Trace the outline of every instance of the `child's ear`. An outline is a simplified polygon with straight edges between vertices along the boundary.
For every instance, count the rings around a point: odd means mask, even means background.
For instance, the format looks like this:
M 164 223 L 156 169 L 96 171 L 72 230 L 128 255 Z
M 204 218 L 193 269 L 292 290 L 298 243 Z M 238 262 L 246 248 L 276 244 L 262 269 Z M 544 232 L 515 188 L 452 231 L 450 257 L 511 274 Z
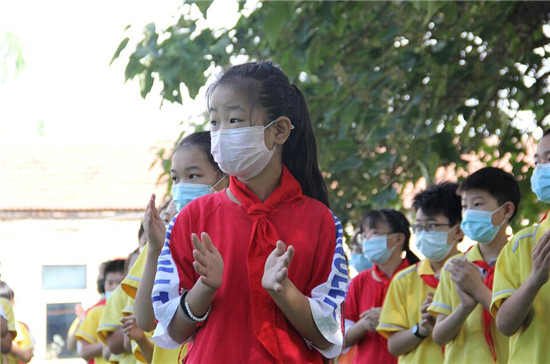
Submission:
M 515 211 L 515 205 L 511 201 L 507 201 L 509 202 L 506 202 L 504 208 L 505 214 L 505 218 L 506 218 L 508 222 L 513 215 Z
M 290 135 L 291 131 L 293 128 L 291 121 L 288 117 L 283 116 L 278 118 L 274 126 L 275 133 L 274 138 L 274 143 L 278 145 L 282 145 L 286 142 Z
M 460 225 L 458 225 L 454 234 L 453 239 L 454 243 L 457 244 L 461 242 L 464 238 L 464 233 L 461 228 Z

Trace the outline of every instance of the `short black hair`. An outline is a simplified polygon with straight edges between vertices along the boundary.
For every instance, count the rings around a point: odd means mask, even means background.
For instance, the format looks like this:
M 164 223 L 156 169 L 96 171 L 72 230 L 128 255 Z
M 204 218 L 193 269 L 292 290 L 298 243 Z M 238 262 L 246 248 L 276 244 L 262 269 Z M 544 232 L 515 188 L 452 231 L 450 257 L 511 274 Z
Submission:
M 499 206 L 500 206 L 507 202 L 512 202 L 515 208 L 513 214 L 508 221 L 511 221 L 516 214 L 518 210 L 521 197 L 520 188 L 516 178 L 511 174 L 499 168 L 491 167 L 485 167 L 475 172 L 462 181 L 457 191 L 460 195 L 463 192 L 473 189 L 479 189 L 487 192 L 496 199 Z
M 448 181 L 433 185 L 415 195 L 413 202 L 413 208 L 417 211 L 421 208 L 426 215 L 433 216 L 438 214 L 442 214 L 448 218 L 450 224 L 453 226 L 461 222 L 462 218 L 461 213 L 461 198 L 457 195 L 458 183 L 446 182 Z
M 124 273 L 124 271 L 126 259 L 113 259 L 115 260 L 108 261 L 105 266 L 104 271 L 104 277 L 106 277 L 108 273 L 115 273 L 117 272 Z
M 550 135 L 550 128 L 548 129 L 547 129 L 543 132 L 543 136 L 541 137 L 544 137 L 548 135 Z
M 7 283 L 1 280 L 0 281 L 0 297 L 4 298 L 10 301 L 14 299 L 14 292 L 7 284 Z

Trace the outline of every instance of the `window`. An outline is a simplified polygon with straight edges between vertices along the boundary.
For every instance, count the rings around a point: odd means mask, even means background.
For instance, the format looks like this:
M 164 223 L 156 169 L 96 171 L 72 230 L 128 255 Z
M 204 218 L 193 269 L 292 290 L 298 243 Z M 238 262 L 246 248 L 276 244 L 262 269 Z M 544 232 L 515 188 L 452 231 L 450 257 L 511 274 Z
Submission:
M 42 286 L 44 290 L 57 289 L 86 289 L 86 265 L 44 265 L 42 271 Z
M 53 359 L 72 358 L 77 357 L 76 352 L 69 351 L 67 347 L 67 334 L 70 327 L 76 316 L 74 310 L 76 303 L 61 303 L 59 304 L 47 304 L 47 344 L 46 359 Z

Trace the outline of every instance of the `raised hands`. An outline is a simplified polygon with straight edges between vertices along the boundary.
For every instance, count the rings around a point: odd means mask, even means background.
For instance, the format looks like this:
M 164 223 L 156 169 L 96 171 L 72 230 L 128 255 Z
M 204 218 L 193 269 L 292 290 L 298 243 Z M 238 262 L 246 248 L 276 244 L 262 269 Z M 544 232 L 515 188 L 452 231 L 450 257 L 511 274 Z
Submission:
M 135 315 L 126 316 L 121 318 L 122 328 L 124 334 L 134 341 L 138 341 L 144 339 L 145 337 L 144 331 L 138 327 Z
M 539 239 L 532 252 L 532 270 L 531 275 L 535 283 L 541 288 L 549 279 L 550 269 L 550 229 Z
M 194 232 L 191 237 L 194 246 L 193 255 L 194 259 L 193 266 L 195 270 L 200 276 L 200 280 L 203 285 L 213 290 L 217 290 L 222 284 L 223 272 L 223 267 L 224 265 L 222 257 L 207 233 L 203 232 L 200 239 Z
M 482 290 L 488 290 L 484 282 L 478 267 L 474 264 L 464 259 L 452 259 L 447 265 L 446 269 L 451 273 L 451 279 L 456 285 L 457 292 L 463 305 L 466 307 L 475 307 L 479 300 L 475 297 L 479 297 Z
M 263 288 L 269 291 L 273 291 L 279 293 L 283 290 L 282 282 L 288 277 L 288 269 L 293 258 L 294 254 L 294 250 L 293 246 L 286 246 L 286 244 L 279 240 L 276 245 L 276 247 L 268 257 L 265 264 L 264 273 L 262 280 L 262 284 Z
M 375 331 L 378 325 L 381 311 L 382 307 L 374 307 L 368 310 L 367 310 L 360 314 L 360 319 L 358 323 L 362 325 L 365 330 L 370 331 Z
M 164 222 L 160 216 L 158 211 L 155 205 L 155 200 L 156 196 L 153 194 L 150 199 L 148 204 L 146 210 L 143 220 L 143 224 L 144 230 L 146 234 L 149 245 L 149 250 L 154 251 L 160 251 L 163 245 L 166 232 L 166 228 Z
M 419 323 L 421 327 L 425 328 L 427 331 L 427 333 L 422 333 L 423 335 L 427 335 L 431 333 L 433 330 L 435 324 L 436 318 L 429 313 L 428 312 L 428 308 L 432 302 L 433 300 L 434 293 L 430 292 L 428 292 L 426 298 L 422 304 L 421 309 L 421 313 L 422 321 Z

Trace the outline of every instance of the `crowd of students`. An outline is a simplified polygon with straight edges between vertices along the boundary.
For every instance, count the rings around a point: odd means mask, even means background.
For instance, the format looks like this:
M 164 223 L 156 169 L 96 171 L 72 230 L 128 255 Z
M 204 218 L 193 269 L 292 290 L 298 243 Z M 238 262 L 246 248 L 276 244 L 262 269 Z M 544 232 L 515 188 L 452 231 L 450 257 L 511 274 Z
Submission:
M 171 162 L 172 198 L 157 209 L 155 195 L 151 196 L 138 235 L 138 246 L 126 260 L 114 260 L 103 263 L 97 285 L 102 296 L 96 305 L 81 312 L 69 330 L 68 341 L 87 362 L 152 363 L 323 363 L 329 360 L 358 363 L 504 363 L 543 362 L 550 354 L 544 341 L 550 330 L 544 313 L 550 299 L 549 279 L 550 259 L 550 223 L 547 218 L 509 238 L 507 228 L 519 209 L 520 193 L 515 176 L 493 166 L 480 169 L 459 183 L 444 182 L 429 187 L 413 197 L 414 221 L 412 225 L 403 213 L 389 208 L 367 212 L 360 221 L 357 238 L 361 243 L 360 249 L 352 250 L 350 263 L 361 272 L 350 281 L 341 224 L 331 212 L 327 190 L 318 166 L 315 139 L 305 97 L 280 69 L 268 62 L 260 61 L 229 67 L 208 90 L 207 101 L 211 132 L 196 132 L 183 139 L 174 150 Z M 545 133 L 536 150 L 536 166 L 530 183 L 539 200 L 550 203 L 550 133 Z M 8 297 L 0 299 L 2 354 L 23 358 L 25 348 L 11 343 L 16 329 Z M 465 236 L 476 243 L 465 253 L 456 248 Z M 424 258 L 420 260 L 409 248 L 411 235 Z

